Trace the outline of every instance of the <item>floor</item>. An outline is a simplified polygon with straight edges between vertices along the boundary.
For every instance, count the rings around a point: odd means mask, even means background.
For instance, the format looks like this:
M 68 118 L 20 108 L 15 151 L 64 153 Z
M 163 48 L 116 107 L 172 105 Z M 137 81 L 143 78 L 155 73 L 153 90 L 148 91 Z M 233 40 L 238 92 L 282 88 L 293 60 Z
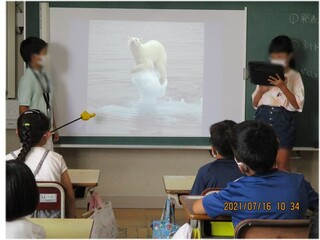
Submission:
M 152 231 L 150 226 L 152 221 L 161 219 L 162 209 L 114 209 L 114 212 L 119 231 L 118 238 L 152 238 Z M 183 209 L 178 208 L 175 212 L 176 219 L 176 223 L 180 225 L 180 226 L 184 224 L 186 220 L 185 213 Z M 80 218 L 85 211 L 85 209 L 77 209 L 77 217 Z

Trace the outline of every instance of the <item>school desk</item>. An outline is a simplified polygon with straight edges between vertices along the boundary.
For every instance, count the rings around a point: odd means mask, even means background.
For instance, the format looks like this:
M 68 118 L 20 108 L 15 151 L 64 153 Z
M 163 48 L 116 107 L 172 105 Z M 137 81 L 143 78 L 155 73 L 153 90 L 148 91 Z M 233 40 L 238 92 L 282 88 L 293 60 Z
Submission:
M 76 198 L 82 198 L 86 197 L 87 193 L 95 187 L 98 186 L 99 177 L 100 173 L 100 170 L 88 169 L 68 169 L 69 177 L 70 175 L 71 182 L 75 191 L 75 194 Z
M 215 222 L 230 222 L 232 221 L 231 216 L 219 216 L 215 218 L 211 218 L 206 214 L 195 214 L 193 211 L 193 206 L 194 202 L 198 200 L 203 198 L 205 196 L 191 196 L 183 195 L 181 196 L 180 197 L 180 202 L 181 202 L 184 209 L 192 227 L 193 228 L 200 228 L 200 233 L 202 237 L 207 237 L 211 235 L 211 231 L 210 224 L 208 221 Z M 220 237 L 227 238 L 231 238 L 233 237 L 227 236 L 222 236 Z M 208 226 L 209 223 L 209 228 Z
M 85 238 L 87 239 L 91 237 L 90 236 L 93 224 L 93 220 L 91 219 L 68 219 L 46 218 L 29 218 L 30 221 L 43 227 L 46 233 L 46 238 L 57 238 L 55 239 L 62 238 L 74 238 L 72 239 Z
M 166 193 L 169 194 L 189 194 L 195 180 L 195 176 L 163 176 L 163 180 Z
M 195 214 L 193 211 L 193 206 L 194 202 L 198 200 L 203 198 L 205 196 L 193 196 L 184 195 L 180 196 L 180 201 L 189 219 L 196 220 L 214 220 L 231 221 L 231 217 L 229 216 L 219 216 L 215 218 L 212 218 L 210 217 L 206 214 Z
M 176 202 L 177 205 L 181 206 L 180 202 L 179 201 L 179 196 L 182 195 L 188 195 L 190 192 L 192 187 L 195 180 L 195 176 L 163 176 L 164 187 L 168 197 L 172 197 Z

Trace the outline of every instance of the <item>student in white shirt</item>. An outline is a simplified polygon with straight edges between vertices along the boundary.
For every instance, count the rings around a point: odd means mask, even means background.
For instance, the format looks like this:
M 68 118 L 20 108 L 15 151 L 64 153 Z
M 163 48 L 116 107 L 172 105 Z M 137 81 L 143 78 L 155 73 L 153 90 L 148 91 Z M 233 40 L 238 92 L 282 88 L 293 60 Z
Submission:
M 290 153 L 294 145 L 295 137 L 295 112 L 302 112 L 305 98 L 304 87 L 300 73 L 294 70 L 293 47 L 290 37 L 285 36 L 278 36 L 272 40 L 269 49 L 269 54 L 271 63 L 283 65 L 285 70 L 285 79 L 280 79 L 279 75 L 275 77 L 270 76 L 269 81 L 273 86 L 258 86 L 252 95 L 253 105 L 257 110 L 255 116 L 255 120 L 262 121 L 272 126 L 279 140 L 279 150 L 277 156 L 277 166 L 279 170 L 290 171 L 290 160 L 289 162 Z
M 39 194 L 35 179 L 30 169 L 23 162 L 16 160 L 11 161 L 7 161 L 6 164 L 6 238 L 22 238 L 26 239 L 27 238 L 31 239 L 38 238 L 45 238 L 45 232 L 42 227 L 27 220 L 26 217 L 34 212 L 38 204 L 39 200 Z
M 40 38 L 34 37 L 29 37 L 22 41 L 20 48 L 20 52 L 21 56 L 26 64 L 27 68 L 20 80 L 18 88 L 19 112 L 21 114 L 30 109 L 38 109 L 43 113 L 50 119 L 52 128 L 56 128 L 55 116 L 53 109 L 53 95 L 50 80 L 47 76 L 45 69 L 49 63 L 48 48 L 48 44 Z M 44 147 L 48 149 L 53 151 L 53 142 L 57 142 L 59 139 L 59 135 L 57 131 L 53 134 L 53 139 L 51 138 L 48 139 L 46 144 Z
M 75 218 L 75 200 L 72 185 L 68 173 L 66 164 L 63 158 L 60 154 L 48 150 L 43 147 L 51 136 L 49 129 L 50 129 L 50 121 L 43 113 L 38 110 L 29 110 L 20 115 L 17 124 L 18 127 L 17 132 L 23 147 L 7 155 L 6 159 L 9 160 L 16 159 L 25 163 L 31 170 L 35 176 L 36 181 L 54 181 L 61 182 L 64 186 L 66 190 L 66 216 L 69 218 Z M 59 217 L 60 213 L 59 211 L 38 211 L 34 214 L 38 217 Z

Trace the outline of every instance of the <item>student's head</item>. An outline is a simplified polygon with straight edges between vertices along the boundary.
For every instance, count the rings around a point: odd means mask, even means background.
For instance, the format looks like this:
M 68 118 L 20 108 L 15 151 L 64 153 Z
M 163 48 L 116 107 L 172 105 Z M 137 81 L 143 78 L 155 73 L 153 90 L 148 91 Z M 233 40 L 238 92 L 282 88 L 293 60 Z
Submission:
M 44 66 L 47 60 L 47 51 L 48 45 L 46 42 L 39 38 L 35 37 L 29 37 L 22 41 L 22 42 L 20 46 L 20 52 L 21 56 L 26 64 L 29 66 Z
M 232 127 L 236 124 L 234 121 L 229 120 L 225 120 L 211 125 L 210 130 L 210 141 L 212 145 L 212 155 L 214 156 L 219 154 L 220 155 L 225 158 L 233 159 L 233 154 L 228 138 L 228 131 L 230 131 Z
M 280 35 L 280 36 L 275 37 L 271 42 L 269 48 L 269 56 L 272 63 L 283 65 L 285 67 L 289 67 L 294 68 L 293 50 L 294 52 L 293 45 L 291 39 L 287 36 Z
M 39 194 L 35 179 L 33 174 L 28 166 L 22 162 L 17 160 L 6 161 L 6 221 L 12 221 L 31 214 L 35 211 L 39 201 Z
M 267 172 L 272 169 L 275 164 L 278 148 L 278 140 L 274 131 L 271 127 L 261 122 L 255 121 L 246 121 L 235 125 L 232 130 L 230 134 L 230 143 L 234 153 L 235 160 L 236 160 L 241 171 L 248 174 L 248 168 L 250 168 L 254 173 L 258 174 L 262 174 Z
M 22 149 L 18 155 L 17 160 L 25 161 L 25 159 L 31 148 L 38 145 L 40 146 L 45 144 L 48 139 L 51 135 L 49 131 L 50 127 L 50 122 L 46 115 L 38 110 L 29 110 L 20 115 L 17 122 L 17 133 L 19 137 L 22 144 Z

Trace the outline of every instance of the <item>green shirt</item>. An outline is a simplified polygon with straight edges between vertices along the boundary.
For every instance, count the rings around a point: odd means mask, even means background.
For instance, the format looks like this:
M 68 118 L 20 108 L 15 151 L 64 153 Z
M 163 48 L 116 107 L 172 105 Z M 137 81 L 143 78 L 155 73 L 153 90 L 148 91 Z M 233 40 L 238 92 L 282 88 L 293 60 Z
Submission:
M 24 74 L 21 78 L 19 82 L 18 93 L 18 97 L 19 105 L 22 106 L 27 106 L 31 109 L 38 109 L 50 118 L 51 122 L 51 127 L 53 123 L 53 115 L 52 94 L 51 90 L 49 94 L 50 98 L 50 105 L 51 107 L 50 116 L 48 116 L 47 110 L 47 106 L 43 95 L 43 90 L 38 80 L 30 68 L 27 68 L 27 69 Z M 41 82 L 45 89 L 47 89 L 47 83 L 45 79 L 44 74 L 38 71 L 34 70 L 37 75 L 38 75 Z

